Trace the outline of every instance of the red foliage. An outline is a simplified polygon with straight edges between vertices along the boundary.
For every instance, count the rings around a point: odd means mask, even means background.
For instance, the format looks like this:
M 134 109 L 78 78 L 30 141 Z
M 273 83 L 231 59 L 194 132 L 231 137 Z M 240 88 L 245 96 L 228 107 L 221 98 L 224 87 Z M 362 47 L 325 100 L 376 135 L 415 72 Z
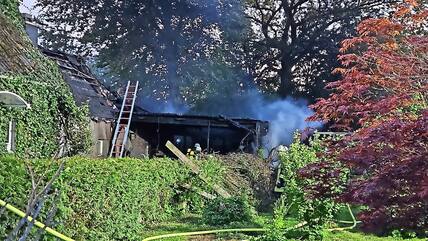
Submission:
M 345 192 L 340 197 L 341 201 L 368 206 L 368 210 L 361 213 L 359 217 L 368 231 L 381 232 L 399 228 L 404 228 L 417 231 L 428 230 L 428 61 L 427 10 L 415 0 L 406 0 L 391 18 L 369 19 L 362 22 L 358 27 L 358 36 L 343 41 L 339 58 L 344 67 L 335 70 L 342 75 L 342 79 L 329 85 L 334 92 L 329 98 L 320 100 L 312 107 L 317 113 L 310 120 L 333 122 L 336 129 L 354 131 L 352 135 L 336 143 L 330 143 L 330 149 L 337 160 L 351 169 L 352 173 Z

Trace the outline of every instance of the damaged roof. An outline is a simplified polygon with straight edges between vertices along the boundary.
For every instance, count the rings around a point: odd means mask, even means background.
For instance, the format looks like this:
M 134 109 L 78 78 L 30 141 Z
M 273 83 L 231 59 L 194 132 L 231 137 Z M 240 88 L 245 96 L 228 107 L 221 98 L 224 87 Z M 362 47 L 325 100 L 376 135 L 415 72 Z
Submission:
M 116 96 L 101 83 L 93 74 L 81 56 L 65 53 L 60 51 L 41 48 L 41 51 L 49 58 L 57 62 L 65 80 L 71 88 L 75 100 L 78 105 L 88 104 L 90 113 L 92 119 L 101 120 L 107 120 L 111 121 L 116 119 L 117 113 L 123 98 Z M 252 132 L 254 127 L 258 124 L 261 125 L 262 133 L 266 135 L 268 123 L 264 121 L 246 118 L 229 118 L 222 116 L 186 115 L 167 113 L 152 113 L 136 105 L 133 122 L 159 123 L 194 126 L 202 126 L 211 125 L 221 127 L 242 129 Z
M 193 126 L 213 126 L 230 128 L 231 127 L 248 131 L 253 132 L 253 127 L 259 124 L 261 128 L 261 132 L 264 136 L 267 132 L 269 123 L 266 121 L 259 120 L 247 118 L 229 118 L 221 115 L 217 116 L 194 115 L 167 113 L 158 113 L 142 112 L 137 110 L 134 114 L 133 121 L 134 122 L 156 123 L 161 124 L 182 125 Z
M 82 57 L 77 55 L 68 54 L 57 50 L 49 50 L 44 48 L 40 48 L 44 55 L 55 61 L 59 66 L 65 81 L 67 82 L 70 87 L 75 100 L 78 105 L 88 104 L 91 118 L 98 120 L 115 120 L 117 109 L 112 100 L 116 97 L 94 76 Z

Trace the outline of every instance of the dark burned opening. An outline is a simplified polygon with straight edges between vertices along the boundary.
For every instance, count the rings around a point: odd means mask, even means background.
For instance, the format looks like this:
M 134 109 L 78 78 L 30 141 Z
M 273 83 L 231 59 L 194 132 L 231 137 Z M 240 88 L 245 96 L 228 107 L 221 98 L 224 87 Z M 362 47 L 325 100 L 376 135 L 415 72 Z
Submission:
M 193 149 L 196 143 L 200 144 L 202 150 L 210 152 L 215 152 L 223 154 L 240 151 L 250 153 L 255 153 L 262 143 L 262 138 L 266 135 L 268 127 L 268 123 L 263 121 L 248 119 L 230 119 L 223 117 L 200 116 L 154 113 L 137 113 L 134 115 L 131 127 L 135 134 L 147 141 L 149 148 L 149 155 L 172 155 L 164 145 L 169 140 L 181 150 L 184 154 L 189 148 Z

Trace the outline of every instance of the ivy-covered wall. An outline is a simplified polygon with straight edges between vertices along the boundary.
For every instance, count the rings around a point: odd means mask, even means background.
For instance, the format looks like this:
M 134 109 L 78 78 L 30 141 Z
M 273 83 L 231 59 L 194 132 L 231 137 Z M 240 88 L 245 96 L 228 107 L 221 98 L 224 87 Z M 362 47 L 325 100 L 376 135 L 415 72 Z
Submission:
M 22 22 L 21 16 L 18 9 L 19 7 L 19 0 L 0 0 L 0 11 L 4 14 L 16 24 L 18 24 L 21 22 Z M 23 26 L 18 26 L 18 28 L 21 28 Z
M 76 106 L 69 87 L 63 79 L 56 63 L 43 56 L 37 49 L 33 47 L 24 30 L 18 9 L 18 0 L 0 0 L 0 90 L 10 91 L 18 94 L 31 104 L 31 109 L 13 109 L 0 106 L 0 155 L 6 152 L 6 141 L 9 121 L 13 119 L 16 123 L 16 155 L 21 157 L 34 158 L 51 157 L 56 154 L 61 143 L 67 140 L 69 155 L 77 154 L 87 151 L 90 145 L 89 130 L 89 120 L 87 107 L 80 107 Z

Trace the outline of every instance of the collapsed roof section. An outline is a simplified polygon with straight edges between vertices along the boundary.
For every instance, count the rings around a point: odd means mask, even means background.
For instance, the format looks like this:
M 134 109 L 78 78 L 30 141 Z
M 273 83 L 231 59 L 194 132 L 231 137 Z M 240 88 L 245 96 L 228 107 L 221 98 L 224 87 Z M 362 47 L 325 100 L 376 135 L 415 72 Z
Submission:
M 75 100 L 78 105 L 88 104 L 91 118 L 98 120 L 98 119 L 110 121 L 115 120 L 117 109 L 113 101 L 116 97 L 94 76 L 89 68 L 85 63 L 84 59 L 80 56 L 69 54 L 59 51 L 54 51 L 43 48 L 40 48 L 44 55 L 55 61 L 59 66 L 61 72 L 65 80 L 70 87 Z
M 224 154 L 237 151 L 251 153 L 255 153 L 263 144 L 263 137 L 268 133 L 268 122 L 259 120 L 242 118 L 236 118 L 230 119 L 226 117 L 222 116 L 178 115 L 180 114 L 157 113 L 135 112 L 131 127 L 136 133 L 147 141 L 152 151 L 149 155 L 166 154 L 170 154 L 168 150 L 164 147 L 166 141 L 170 141 L 179 148 L 182 152 L 186 152 L 188 148 L 193 149 L 196 143 L 200 145 L 202 149 L 208 152 L 216 152 Z

